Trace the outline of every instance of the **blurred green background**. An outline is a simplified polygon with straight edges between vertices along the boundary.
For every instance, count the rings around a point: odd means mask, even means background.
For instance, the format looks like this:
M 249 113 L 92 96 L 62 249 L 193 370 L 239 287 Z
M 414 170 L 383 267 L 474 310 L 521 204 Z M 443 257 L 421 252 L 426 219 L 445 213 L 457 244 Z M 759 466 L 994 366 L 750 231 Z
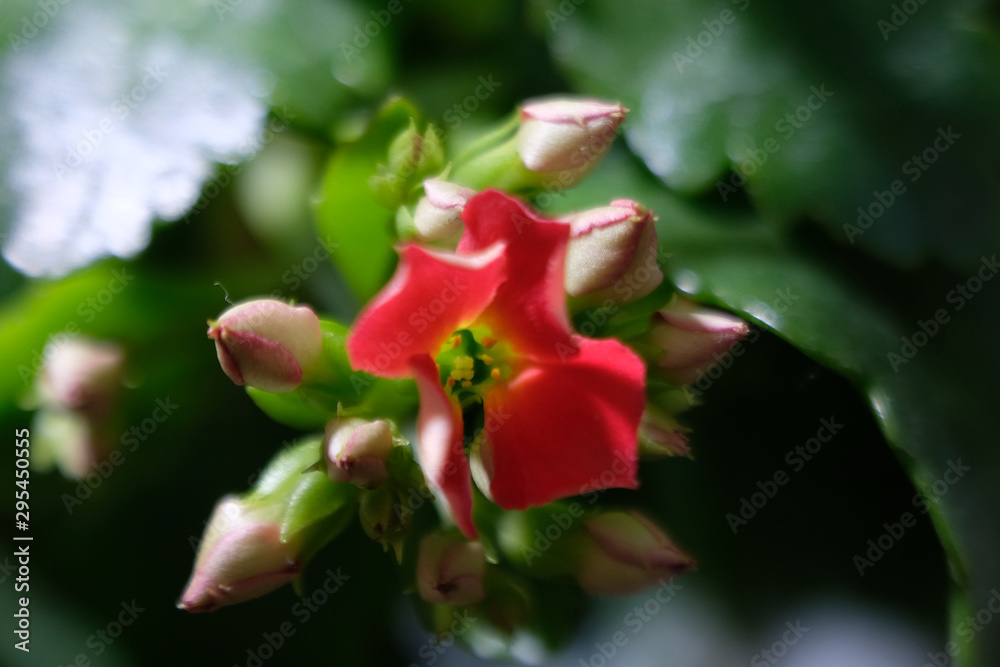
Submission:
M 870 2 L 541 0 L 462 2 L 328 0 L 45 3 L 9 0 L 0 8 L 3 35 L 0 206 L 5 261 L 0 267 L 0 422 L 7 433 L 33 424 L 23 400 L 47 339 L 68 329 L 125 346 L 129 381 L 118 416 L 122 435 L 167 399 L 179 407 L 78 504 L 66 505 L 79 484 L 54 472 L 31 474 L 31 655 L 16 651 L 7 631 L 0 662 L 12 665 L 70 665 L 81 656 L 95 665 L 251 665 L 259 646 L 286 621 L 294 628 L 266 665 L 479 664 L 463 649 L 433 650 L 413 618 L 395 564 L 354 525 L 316 558 L 303 583 L 308 593 L 339 568 L 351 578 L 304 623 L 291 588 L 209 615 L 192 616 L 173 608 L 194 560 L 193 546 L 219 496 L 245 490 L 274 451 L 300 434 L 265 417 L 221 372 L 204 324 L 234 301 L 263 294 L 297 299 L 347 323 L 392 270 L 389 212 L 374 213 L 362 187 L 356 202 L 340 205 L 344 182 L 363 183 L 370 173 L 354 142 L 389 96 L 404 95 L 457 143 L 496 122 L 526 98 L 565 91 L 621 101 L 631 110 L 623 135 L 599 169 L 576 190 L 543 194 L 537 205 L 559 212 L 632 197 L 655 211 L 667 275 L 683 292 L 746 316 L 760 333 L 705 389 L 700 404 L 686 414 L 694 456 L 643 465 L 640 495 L 700 566 L 670 605 L 612 657 L 601 651 L 631 608 L 648 600 L 595 601 L 573 643 L 551 656 L 523 646 L 520 656 L 549 664 L 710 665 L 942 665 L 951 640 L 954 665 L 991 665 L 1000 662 L 1000 625 L 989 605 L 1000 585 L 1000 502 L 997 393 L 1000 280 L 995 281 L 1000 171 L 998 5 L 990 2 Z M 780 470 L 789 482 L 734 534 L 728 517 Z M 861 576 L 856 564 L 906 511 L 917 519 Z M 0 580 L 5 613 L 14 607 L 14 541 L 0 543 Z M 815 436 L 825 418 L 844 426 L 811 460 L 790 454 Z M 761 655 L 798 619 L 811 630 L 773 661 Z M 133 601 L 142 612 L 112 643 L 96 637 Z M 14 534 L 13 474 L 2 516 Z M 119 294 L 108 291 L 115 271 L 130 278 Z M 959 465 L 969 468 L 955 483 L 941 481 Z M 163 80 L 146 78 L 162 62 Z

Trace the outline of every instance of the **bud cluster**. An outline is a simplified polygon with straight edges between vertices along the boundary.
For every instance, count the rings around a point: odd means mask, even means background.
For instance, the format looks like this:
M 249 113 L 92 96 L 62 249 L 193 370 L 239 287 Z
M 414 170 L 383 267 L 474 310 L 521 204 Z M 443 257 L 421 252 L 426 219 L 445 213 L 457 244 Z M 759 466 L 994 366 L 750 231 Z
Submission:
M 599 490 L 636 487 L 638 459 L 692 456 L 681 412 L 688 407 L 682 388 L 749 331 L 741 319 L 673 294 L 664 278 L 655 213 L 637 201 L 626 200 L 547 218 L 502 191 L 529 198 L 556 187 L 573 187 L 593 171 L 612 145 L 628 110 L 618 103 L 563 97 L 526 102 L 510 120 L 451 154 L 438 129 L 415 118 L 391 139 L 367 182 L 374 200 L 394 213 L 400 256 L 398 274 L 362 312 L 352 329 L 318 317 L 311 308 L 265 298 L 234 305 L 208 324 L 222 370 L 271 416 L 292 426 L 323 431 L 275 457 L 250 493 L 221 500 L 206 529 L 180 608 L 203 612 L 261 595 L 296 579 L 307 561 L 357 514 L 364 534 L 394 553 L 428 626 L 476 645 L 513 645 L 517 636 L 543 634 L 550 614 L 566 614 L 553 591 L 575 581 L 575 595 L 630 595 L 693 569 L 696 563 L 644 511 L 605 506 Z M 584 472 L 600 476 L 583 487 L 550 464 L 560 452 L 534 452 L 567 439 L 575 423 L 545 424 L 551 413 L 600 409 L 585 391 L 560 403 L 532 385 L 568 389 L 576 383 L 590 385 L 610 407 L 600 424 L 620 423 L 595 446 Z M 513 441 L 532 443 L 513 465 L 494 436 L 514 432 Z M 512 399 L 516 383 L 526 386 L 532 413 Z M 416 448 L 400 434 L 415 420 Z M 585 427 L 570 438 L 583 448 L 591 434 Z M 560 356 L 559 371 L 545 356 L 552 347 Z M 442 293 L 425 291 L 436 280 L 450 287 Z M 523 313 L 524 336 L 511 322 Z M 590 331 L 578 325 L 583 316 L 596 323 Z M 527 463 L 542 471 L 530 477 Z M 585 493 L 586 502 L 566 497 Z

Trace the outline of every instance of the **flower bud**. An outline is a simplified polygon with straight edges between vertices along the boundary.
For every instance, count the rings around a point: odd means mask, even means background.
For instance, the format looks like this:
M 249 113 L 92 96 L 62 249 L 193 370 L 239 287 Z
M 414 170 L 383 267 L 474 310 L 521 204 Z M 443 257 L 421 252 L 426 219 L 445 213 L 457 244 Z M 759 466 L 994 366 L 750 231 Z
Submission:
M 293 538 L 284 543 L 280 538 L 280 527 L 277 518 L 268 516 L 269 512 L 234 496 L 228 496 L 218 503 L 204 533 L 195 564 L 194 571 L 177 606 L 189 612 L 204 612 L 258 597 L 292 581 L 300 571 L 300 540 Z
M 614 596 L 635 594 L 666 578 L 693 568 L 695 562 L 675 546 L 668 537 L 648 518 L 636 511 L 625 512 L 613 511 L 592 516 L 582 523 L 590 539 L 582 552 L 576 576 L 581 587 L 590 594 Z
M 640 457 L 649 459 L 670 456 L 690 456 L 690 449 L 686 433 L 688 429 L 680 425 L 674 417 L 652 406 L 648 403 L 639 424 L 639 447 Z
M 424 177 L 440 172 L 444 167 L 444 153 L 441 141 L 441 131 L 430 123 L 423 134 L 417 129 L 416 122 L 411 118 L 410 125 L 396 136 L 390 144 L 386 163 L 378 165 L 377 172 L 368 179 L 368 183 L 374 197 L 379 204 L 391 210 L 395 209 L 406 201 L 413 189 Z
M 38 389 L 42 404 L 47 407 L 78 411 L 89 416 L 99 417 L 107 412 L 113 404 L 121 388 L 124 357 L 122 349 L 114 343 L 93 341 L 81 339 L 70 339 L 57 344 L 46 345 L 46 360 L 39 378 Z
M 598 298 L 605 292 L 620 300 L 625 295 L 627 301 L 633 301 L 647 295 L 662 282 L 663 276 L 657 262 L 658 241 L 654 223 L 656 219 L 649 210 L 637 203 L 629 200 L 615 200 L 608 206 L 581 212 L 560 219 L 570 224 L 571 232 L 566 257 L 565 288 L 572 297 L 594 294 Z
M 56 464 L 64 475 L 70 478 L 82 479 L 102 463 L 117 444 L 117 436 L 120 432 L 114 414 L 123 380 L 124 353 L 118 344 L 75 338 L 47 344 L 44 353 L 45 362 L 36 380 L 33 394 L 25 400 L 32 406 L 40 408 L 35 417 L 32 429 L 38 442 L 35 461 L 41 470 Z
M 428 603 L 461 606 L 473 605 L 483 600 L 485 594 L 483 582 L 486 565 L 485 550 L 479 542 L 470 542 L 460 537 L 441 534 L 431 534 L 422 539 L 419 548 L 417 567 L 417 588 L 422 599 Z
M 671 380 L 680 384 L 690 384 L 697 379 L 698 374 L 714 364 L 719 356 L 748 334 L 749 328 L 744 320 L 725 312 L 701 307 L 687 299 L 675 298 L 668 306 L 653 315 L 653 322 L 648 334 L 648 341 L 664 353 L 655 362 L 661 369 L 666 369 Z
M 267 392 L 280 393 L 294 391 L 303 380 L 303 372 L 318 360 L 322 349 L 322 335 L 319 320 L 314 312 L 306 306 L 291 306 L 281 301 L 270 299 L 258 299 L 239 304 L 225 311 L 217 321 L 209 321 L 208 337 L 215 341 L 218 357 L 224 371 L 238 385 L 248 385 Z
M 374 487 L 388 478 L 386 463 L 393 446 L 392 430 L 388 422 L 384 420 L 368 421 L 356 418 L 338 419 L 331 420 L 326 426 L 324 440 L 324 448 L 329 478 L 335 482 L 350 482 L 362 487 Z
M 569 172 L 573 177 L 568 184 L 559 179 L 562 186 L 569 186 L 576 183 L 592 170 L 608 150 L 627 111 L 620 103 L 610 104 L 594 100 L 556 98 L 525 103 L 521 110 L 521 124 L 518 134 L 518 151 L 525 168 L 538 173 Z
M 424 195 L 417 204 L 413 219 L 413 223 L 419 235 L 426 240 L 435 240 L 455 235 L 463 230 L 463 223 L 461 213 L 468 199 L 476 193 L 471 189 L 438 179 L 426 179 L 424 183 Z
M 398 563 L 403 563 L 403 545 L 412 523 L 411 513 L 404 511 L 402 503 L 404 500 L 388 485 L 383 485 L 364 494 L 360 498 L 359 517 L 362 528 L 368 537 L 382 545 L 385 552 L 392 546 Z

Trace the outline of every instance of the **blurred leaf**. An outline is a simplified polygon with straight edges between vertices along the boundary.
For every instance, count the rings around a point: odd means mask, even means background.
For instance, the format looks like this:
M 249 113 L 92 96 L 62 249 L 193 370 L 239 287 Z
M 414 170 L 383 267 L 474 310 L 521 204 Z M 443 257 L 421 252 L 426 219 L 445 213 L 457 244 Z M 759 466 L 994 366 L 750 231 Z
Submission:
M 712 193 L 727 201 L 739 200 L 742 183 L 764 219 L 786 225 L 805 215 L 823 224 L 831 238 L 858 246 L 898 266 L 909 266 L 937 257 L 958 270 L 971 270 L 979 260 L 979 247 L 997 242 L 1000 205 L 995 187 L 1000 137 L 994 117 L 1000 105 L 1000 47 L 977 2 L 912 4 L 917 13 L 904 13 L 897 4 L 860 2 L 808 5 L 780 0 L 717 0 L 711 3 L 649 0 L 622 5 L 608 0 L 593 0 L 570 15 L 549 9 L 553 51 L 585 92 L 622 100 L 632 111 L 625 133 L 632 148 L 665 183 L 688 194 Z
M 385 106 L 374 120 L 365 135 L 357 141 L 343 146 L 333 155 L 327 168 L 316 213 L 321 235 L 333 241 L 331 254 L 361 303 L 368 301 L 386 282 L 395 264 L 395 254 L 391 246 L 395 239 L 392 229 L 393 213 L 377 203 L 367 181 L 376 171 L 379 164 L 386 162 L 388 146 L 398 133 L 409 127 L 411 119 L 420 117 L 418 111 L 405 100 L 396 100 Z
M 625 196 L 641 201 L 659 216 L 658 229 L 661 245 L 671 253 L 666 267 L 676 286 L 701 300 L 726 307 L 771 329 L 807 355 L 849 379 L 866 398 L 887 439 L 917 487 L 921 489 L 950 562 L 952 577 L 959 588 L 956 608 L 973 614 L 989 600 L 1000 574 L 995 554 L 1000 550 L 1000 528 L 994 519 L 1000 506 L 1000 487 L 995 482 L 1000 466 L 995 434 L 1000 430 L 991 390 L 1000 367 L 1000 354 L 991 340 L 1000 307 L 1000 284 L 961 301 L 953 288 L 972 278 L 957 274 L 921 290 L 915 276 L 898 284 L 877 273 L 859 274 L 856 266 L 831 262 L 829 248 L 824 256 L 788 242 L 755 216 L 691 204 L 648 182 L 648 177 L 615 158 L 601 168 L 586 187 L 570 193 L 560 206 L 578 208 Z M 986 627 L 974 637 L 981 664 L 993 664 L 1000 655 L 1000 628 Z M 969 638 L 958 632 L 960 616 L 950 628 L 961 649 L 969 646 Z M 946 473 L 966 465 L 957 481 L 941 488 Z M 943 308 L 949 318 L 935 328 L 929 324 Z M 915 344 L 912 354 L 903 339 Z
M 176 3 L 101 1 L 86 3 L 20 3 L 0 13 L 10 47 L 0 58 L 0 94 L 7 102 L 7 113 L 0 117 L 0 138 L 8 148 L 0 157 L 0 198 L 0 232 L 10 231 L 2 246 L 5 259 L 31 276 L 60 276 L 107 255 L 130 258 L 147 247 L 155 220 L 174 221 L 195 205 L 216 163 L 234 164 L 251 158 L 290 123 L 324 133 L 345 103 L 361 95 L 381 95 L 389 72 L 386 40 L 365 39 L 364 51 L 344 49 L 358 37 L 354 29 L 370 19 L 351 0 L 303 0 L 278 4 L 262 0 L 184 0 Z M 227 182 L 209 184 L 204 197 L 212 200 Z M 269 102 L 276 116 L 264 126 Z

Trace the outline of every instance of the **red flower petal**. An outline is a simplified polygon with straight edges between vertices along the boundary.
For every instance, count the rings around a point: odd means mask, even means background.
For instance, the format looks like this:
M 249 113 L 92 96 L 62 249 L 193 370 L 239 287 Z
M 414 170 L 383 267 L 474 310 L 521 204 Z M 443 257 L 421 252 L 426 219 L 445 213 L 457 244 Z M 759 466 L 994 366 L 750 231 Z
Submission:
M 496 337 L 511 343 L 519 354 L 542 359 L 555 359 L 576 348 L 567 315 L 564 286 L 565 256 L 570 230 L 569 224 L 541 219 L 517 200 L 497 191 L 487 190 L 470 199 L 462 214 L 467 228 L 457 248 L 459 255 L 480 251 L 500 241 L 506 244 L 510 270 L 508 280 L 497 289 L 495 298 L 479 321 L 492 329 Z
M 405 377 L 410 375 L 408 360 L 415 355 L 436 356 L 442 343 L 456 330 L 470 324 L 492 300 L 499 285 L 506 279 L 508 264 L 503 244 L 496 244 L 477 253 L 460 257 L 428 250 L 418 245 L 410 244 L 402 247 L 400 263 L 391 281 L 360 314 L 347 341 L 347 351 L 352 367 L 383 377 Z
M 644 389 L 645 369 L 641 360 L 629 349 L 616 340 L 598 340 L 576 337 L 579 354 L 568 356 L 564 362 L 551 362 L 530 367 L 505 386 L 499 385 L 485 396 L 486 413 L 495 427 L 485 427 L 491 473 L 490 495 L 499 507 L 518 509 L 547 503 L 564 497 L 612 487 L 637 488 L 637 431 L 645 404 Z
M 441 384 L 438 369 L 431 356 L 421 355 L 410 360 L 409 368 L 415 380 L 420 396 L 420 403 L 417 427 L 417 450 L 421 466 L 430 484 L 447 506 L 457 526 L 467 538 L 474 539 L 478 536 L 472 520 L 472 501 L 471 476 L 463 445 L 463 423 L 460 407 L 445 394 Z

